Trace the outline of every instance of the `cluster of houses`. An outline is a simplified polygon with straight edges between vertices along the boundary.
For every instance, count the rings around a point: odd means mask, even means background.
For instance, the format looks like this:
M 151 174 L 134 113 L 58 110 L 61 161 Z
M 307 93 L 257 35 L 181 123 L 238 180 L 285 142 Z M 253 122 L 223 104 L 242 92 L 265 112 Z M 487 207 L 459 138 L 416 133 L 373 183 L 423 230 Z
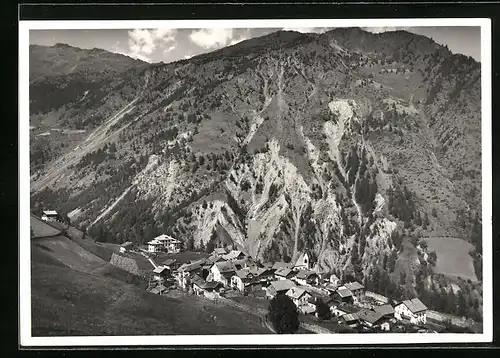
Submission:
M 307 252 L 302 254 L 295 263 L 280 262 L 261 264 L 255 262 L 241 251 L 235 250 L 227 251 L 222 248 L 216 248 L 209 257 L 187 262 L 180 265 L 173 259 L 168 259 L 155 269 L 155 278 L 160 282 L 156 294 L 166 289 L 164 282 L 174 283 L 180 288 L 201 296 L 214 299 L 232 290 L 245 295 L 250 294 L 254 296 L 271 299 L 278 295 L 285 295 L 291 298 L 300 313 L 307 314 L 315 314 L 320 299 L 329 306 L 332 315 L 349 327 L 377 328 L 381 330 L 390 330 L 390 325 L 402 320 L 414 325 L 422 325 L 426 323 L 427 307 L 417 298 L 400 302 L 394 305 L 388 304 L 366 304 L 365 287 L 358 282 L 343 282 L 335 275 L 320 275 L 312 270 L 311 255 Z

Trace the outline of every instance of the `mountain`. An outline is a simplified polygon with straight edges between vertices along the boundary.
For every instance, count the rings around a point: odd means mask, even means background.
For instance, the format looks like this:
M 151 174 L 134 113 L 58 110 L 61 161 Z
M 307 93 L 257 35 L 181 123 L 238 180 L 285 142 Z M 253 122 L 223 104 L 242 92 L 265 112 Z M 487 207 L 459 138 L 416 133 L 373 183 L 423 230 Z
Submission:
M 305 249 L 313 254 L 317 270 L 363 281 L 370 288 L 401 296 L 438 291 L 444 298 L 451 281 L 438 274 L 423 242 L 425 237 L 460 237 L 477 246 L 473 254 L 477 277 L 481 263 L 481 239 L 477 232 L 481 209 L 480 65 L 471 58 L 453 53 L 430 39 L 404 31 L 373 34 L 357 28 L 343 28 L 320 34 L 301 34 L 284 30 L 175 63 L 150 65 L 138 62 L 129 68 L 120 61 L 112 75 L 84 76 L 68 97 L 47 107 L 43 85 L 53 83 L 51 74 L 32 79 L 38 84 L 31 90 L 31 199 L 34 212 L 49 207 L 59 210 L 99 240 L 116 242 L 133 241 L 144 243 L 160 232 L 170 233 L 196 249 L 227 245 L 243 250 L 259 261 L 296 259 Z M 453 280 L 466 293 L 480 290 L 476 283 Z M 94 58 L 87 53 L 77 66 L 92 69 Z M 106 67 L 113 55 L 100 53 Z M 57 51 L 73 53 L 74 48 L 58 46 Z M 44 53 L 38 53 L 40 63 L 46 60 Z

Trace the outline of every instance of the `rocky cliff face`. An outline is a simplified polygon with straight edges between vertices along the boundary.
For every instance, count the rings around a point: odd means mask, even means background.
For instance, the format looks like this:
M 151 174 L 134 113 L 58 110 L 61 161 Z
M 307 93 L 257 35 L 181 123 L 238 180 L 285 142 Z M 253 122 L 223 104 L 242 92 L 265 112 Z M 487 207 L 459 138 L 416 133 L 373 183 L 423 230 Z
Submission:
M 259 261 L 296 259 L 305 249 L 313 253 L 319 272 L 336 272 L 362 279 L 402 248 L 394 239 L 398 234 L 468 236 L 469 226 L 460 221 L 480 211 L 480 65 L 474 61 L 451 52 L 427 38 L 400 31 L 375 35 L 356 29 L 339 29 L 320 35 L 279 32 L 184 61 L 163 65 L 133 66 L 99 82 L 100 102 L 93 100 L 83 107 L 78 100 L 49 108 L 32 107 L 33 137 L 57 127 L 70 127 L 77 120 L 83 133 L 74 140 L 60 139 L 64 144 L 53 157 L 38 159 L 32 173 L 32 205 L 35 209 L 49 206 L 73 215 L 72 219 L 105 240 L 144 242 L 163 230 L 198 248 L 225 243 L 243 250 Z M 92 83 L 83 81 L 77 90 L 81 102 L 87 99 Z M 34 141 L 32 151 L 45 149 Z

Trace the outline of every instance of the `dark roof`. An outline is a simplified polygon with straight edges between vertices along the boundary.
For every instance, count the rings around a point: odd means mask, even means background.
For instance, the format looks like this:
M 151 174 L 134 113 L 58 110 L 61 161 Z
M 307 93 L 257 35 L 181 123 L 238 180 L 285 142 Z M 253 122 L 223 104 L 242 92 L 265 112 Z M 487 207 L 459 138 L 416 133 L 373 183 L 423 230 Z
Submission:
M 165 266 L 169 266 L 172 265 L 176 263 L 176 259 L 170 258 L 171 259 L 167 259 L 161 263 Z
M 365 287 L 361 284 L 357 282 L 350 282 L 345 284 L 344 283 L 344 288 L 345 287 L 351 291 L 362 289 Z
M 275 271 L 275 275 L 282 276 L 282 277 L 286 277 L 292 273 L 294 272 L 292 270 L 288 268 L 285 268 L 281 267 L 283 268 L 279 268 Z
M 329 283 L 325 285 L 324 288 L 329 291 L 334 292 L 337 290 L 338 286 L 331 283 Z
M 336 291 L 336 294 L 337 292 L 339 296 L 343 298 L 352 296 L 352 292 L 348 289 L 345 287 L 340 286 Z
M 374 324 L 381 319 L 384 315 L 381 313 L 376 312 L 372 310 L 366 309 L 358 312 L 358 317 L 363 321 L 367 322 L 371 324 Z
M 191 263 L 183 264 L 183 265 L 179 267 L 179 271 L 189 272 L 195 270 L 199 269 L 203 266 L 204 262 L 204 260 L 199 260 Z
M 235 263 L 234 263 L 230 261 L 224 261 L 220 262 L 213 263 L 218 269 L 221 273 L 225 273 L 234 272 L 236 271 Z
M 382 313 L 380 314 L 387 315 L 394 314 L 394 308 L 389 304 L 384 304 L 386 305 L 376 306 L 374 308 L 375 312 Z
M 345 314 L 340 317 L 347 322 L 350 322 L 359 320 L 357 313 L 348 313 L 350 314 Z
M 215 248 L 213 252 L 213 254 L 224 255 L 227 253 L 226 249 L 224 248 Z
M 356 306 L 348 304 L 341 304 L 336 306 L 336 309 L 342 311 L 346 313 L 354 313 L 359 312 L 360 308 Z
M 238 259 L 241 255 L 245 256 L 243 252 L 238 250 L 233 250 L 228 253 L 224 255 L 223 256 L 224 259 L 229 260 L 233 260 Z
M 293 264 L 289 263 L 281 262 L 275 262 L 272 267 L 272 268 L 276 270 L 280 268 L 293 268 Z
M 314 275 L 319 276 L 314 271 L 304 270 L 299 270 L 296 276 L 296 278 L 301 279 L 307 279 L 312 276 Z

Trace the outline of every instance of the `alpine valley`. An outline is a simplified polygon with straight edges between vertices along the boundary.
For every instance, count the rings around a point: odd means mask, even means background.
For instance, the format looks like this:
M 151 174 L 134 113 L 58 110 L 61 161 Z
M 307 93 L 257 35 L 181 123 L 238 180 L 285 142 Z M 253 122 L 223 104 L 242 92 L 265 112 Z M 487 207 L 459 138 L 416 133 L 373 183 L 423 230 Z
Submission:
M 479 319 L 482 311 L 481 168 L 481 65 L 470 57 L 454 53 L 426 37 L 401 30 L 375 34 L 356 28 L 339 28 L 319 35 L 280 31 L 182 61 L 152 64 L 98 49 L 87 50 L 60 44 L 49 47 L 30 45 L 30 142 L 31 210 L 36 214 L 47 208 L 56 209 L 97 240 L 118 243 L 129 241 L 142 244 L 163 232 L 181 240 L 187 249 L 212 251 L 214 247 L 231 246 L 262 262 L 295 260 L 305 250 L 312 254 L 318 272 L 335 272 L 340 278 L 353 277 L 373 291 L 402 297 L 417 294 L 431 308 Z M 474 265 L 472 277 L 436 271 L 436 253 L 426 239 L 458 238 L 471 247 L 469 259 Z M 457 292 L 465 301 L 460 309 L 454 300 Z M 437 261 L 447 260 L 438 252 Z

